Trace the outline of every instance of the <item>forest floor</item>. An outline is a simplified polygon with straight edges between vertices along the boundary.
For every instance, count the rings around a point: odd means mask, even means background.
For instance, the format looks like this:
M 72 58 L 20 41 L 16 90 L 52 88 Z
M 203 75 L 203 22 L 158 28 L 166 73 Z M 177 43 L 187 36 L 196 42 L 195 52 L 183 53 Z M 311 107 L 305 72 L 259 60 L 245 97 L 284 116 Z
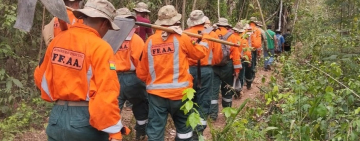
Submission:
M 237 99 L 233 98 L 233 106 L 234 108 L 238 108 L 246 99 L 253 99 L 260 94 L 260 89 L 257 87 L 260 87 L 268 83 L 272 74 L 272 71 L 264 71 L 263 67 L 258 67 L 255 80 L 252 85 L 252 88 L 248 91 L 245 85 L 243 89 L 243 94 L 242 94 L 240 99 Z M 45 132 L 45 128 L 46 126 L 44 124 L 44 129 L 40 130 L 31 130 L 28 132 L 21 134 L 17 135 L 16 139 L 14 140 L 19 141 L 43 141 L 47 140 L 47 137 Z M 133 128 L 135 124 L 135 119 L 131 110 L 129 109 L 123 108 L 125 109 L 121 112 L 123 124 L 129 127 Z M 168 123 L 166 127 L 165 136 L 165 141 L 172 141 L 175 139 L 176 131 L 175 127 L 172 122 L 171 118 L 169 116 L 168 121 Z M 219 97 L 219 113 L 218 118 L 215 122 L 211 123 L 215 129 L 223 128 L 225 125 L 225 119 L 224 114 L 221 113 L 222 109 L 221 102 L 221 94 Z M 209 125 L 204 132 L 204 136 L 205 140 L 211 140 L 211 135 Z M 135 140 L 135 134 L 133 131 L 129 136 L 125 136 L 123 140 L 126 141 L 130 141 Z M 265 83 L 262 83 L 260 79 L 265 78 Z

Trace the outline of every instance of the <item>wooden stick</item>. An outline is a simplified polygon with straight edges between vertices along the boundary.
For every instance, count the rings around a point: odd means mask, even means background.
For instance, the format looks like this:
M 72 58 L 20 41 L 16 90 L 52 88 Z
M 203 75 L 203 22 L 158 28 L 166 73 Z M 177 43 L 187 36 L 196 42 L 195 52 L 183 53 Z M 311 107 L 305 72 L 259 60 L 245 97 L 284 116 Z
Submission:
M 152 28 L 164 31 L 171 33 L 175 33 L 172 29 L 165 27 L 157 25 L 149 24 L 140 22 L 136 22 L 135 24 L 140 26 L 149 27 L 147 28 Z M 210 41 L 224 44 L 232 46 L 240 47 L 240 45 L 238 45 L 238 44 L 226 41 L 214 38 L 205 38 L 205 39 Z M 203 38 L 203 36 L 199 34 L 192 33 L 190 32 L 184 31 L 181 33 L 187 34 L 189 36 L 199 38 Z

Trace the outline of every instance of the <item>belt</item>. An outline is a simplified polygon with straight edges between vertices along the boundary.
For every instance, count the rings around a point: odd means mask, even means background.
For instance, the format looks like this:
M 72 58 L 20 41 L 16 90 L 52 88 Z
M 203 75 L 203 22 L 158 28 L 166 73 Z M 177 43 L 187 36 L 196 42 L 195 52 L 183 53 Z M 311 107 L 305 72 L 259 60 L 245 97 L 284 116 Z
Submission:
M 57 100 L 56 103 L 56 105 L 61 105 L 76 106 L 88 106 L 89 104 L 89 102 L 87 101 L 71 101 Z
M 135 71 L 117 71 L 118 74 L 130 74 L 135 73 Z
M 212 65 L 201 65 L 201 67 L 212 67 Z M 189 66 L 192 67 L 198 67 L 196 66 Z

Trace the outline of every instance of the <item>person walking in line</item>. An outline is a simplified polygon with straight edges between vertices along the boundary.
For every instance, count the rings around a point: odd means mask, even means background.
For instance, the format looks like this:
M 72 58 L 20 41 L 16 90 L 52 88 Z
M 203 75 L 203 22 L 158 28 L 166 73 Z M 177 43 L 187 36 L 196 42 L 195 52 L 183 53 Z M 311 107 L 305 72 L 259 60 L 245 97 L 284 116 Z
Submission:
M 213 67 L 214 73 L 215 73 L 213 81 L 213 94 L 211 102 L 210 113 L 210 118 L 214 121 L 216 121 L 218 114 L 218 102 L 220 90 L 221 85 L 222 104 L 223 108 L 232 106 L 232 98 L 234 93 L 229 86 L 233 86 L 234 78 L 237 78 L 239 73 L 242 68 L 240 57 L 239 48 L 234 46 L 225 46 L 224 44 L 223 52 L 225 51 L 227 52 L 223 54 L 221 63 Z M 227 19 L 223 18 L 220 18 L 217 24 L 218 28 L 216 32 L 220 39 L 228 41 L 236 44 L 238 41 L 232 31 L 228 31 L 231 29 L 231 25 L 229 24 Z M 223 56 L 227 54 L 229 56 Z
M 247 89 L 251 89 L 251 85 L 253 80 L 255 79 L 256 71 L 257 60 L 260 56 L 262 44 L 262 35 L 261 30 L 257 27 L 256 22 L 257 22 L 257 18 L 255 17 L 251 17 L 250 20 L 249 24 L 251 29 L 252 33 L 250 36 L 250 40 L 249 45 L 253 48 L 252 53 L 252 76 L 251 83 L 247 83 Z
M 214 74 L 212 66 L 215 64 L 220 63 L 222 54 L 222 49 L 220 43 L 213 42 L 209 42 L 205 41 L 204 44 L 208 49 L 204 58 L 200 60 L 200 66 L 201 76 L 198 76 L 197 70 L 198 68 L 198 60 L 189 59 L 190 69 L 190 74 L 194 77 L 193 83 L 193 87 L 196 91 L 195 95 L 194 100 L 198 105 L 197 110 L 199 111 L 201 119 L 201 125 L 197 126 L 194 132 L 193 140 L 198 140 L 198 135 L 202 135 L 207 125 L 207 120 L 210 107 L 212 92 L 213 80 Z M 218 38 L 217 34 L 211 30 L 207 29 L 205 26 L 209 23 L 209 19 L 204 15 L 203 11 L 199 10 L 195 10 L 191 12 L 187 21 L 188 28 L 186 31 L 196 34 L 200 33 L 201 34 L 208 34 L 214 38 Z M 192 38 L 192 42 L 199 40 L 196 38 Z M 200 85 L 199 84 L 199 79 L 201 80 Z
M 276 30 L 275 34 L 276 33 L 277 46 L 276 47 L 275 53 L 279 55 L 276 56 L 279 56 L 283 51 L 284 53 L 284 45 L 285 41 L 283 35 L 282 37 L 281 32 L 280 30 Z
M 66 8 L 66 11 L 70 21 L 70 24 L 58 19 L 59 18 L 55 17 L 50 21 L 50 23 L 44 26 L 43 33 L 44 40 L 46 45 L 48 45 L 53 39 L 55 37 L 61 32 L 62 32 L 62 27 L 60 26 L 65 26 L 68 28 L 77 23 L 83 23 L 83 20 L 81 19 L 76 18 L 73 13 L 72 10 L 68 9 L 70 8 L 75 9 L 79 9 L 81 7 L 80 4 L 82 0 L 64 0 L 65 5 L 69 8 Z M 60 23 L 61 22 L 63 23 Z M 63 25 L 60 25 L 61 24 Z
M 143 2 L 140 2 L 136 4 L 135 8 L 133 8 L 136 14 L 136 19 L 138 22 L 149 23 L 149 24 L 151 23 L 149 19 L 148 19 L 150 11 L 148 9 L 148 5 Z M 145 42 L 147 38 L 153 34 L 152 28 L 144 27 L 141 26 L 137 28 L 136 33 L 137 34 L 142 38 L 144 42 Z
M 293 35 L 292 37 L 290 29 L 287 29 L 287 30 L 283 37 L 284 37 L 285 41 L 284 46 L 284 51 L 289 52 L 287 53 L 291 53 L 291 43 L 293 39 Z
M 170 33 L 163 31 L 158 31 L 147 39 L 144 49 L 140 58 L 140 63 L 136 71 L 138 78 L 146 83 L 146 88 L 148 93 L 149 111 L 147 130 L 148 141 L 164 141 L 164 133 L 168 115 L 172 116 L 176 129 L 176 141 L 191 141 L 193 136 L 193 131 L 190 126 L 186 126 L 186 122 L 189 114 L 185 114 L 180 108 L 186 101 L 182 101 L 183 96 L 182 92 L 188 88 L 193 88 L 193 83 L 192 82 L 193 78 L 189 72 L 189 63 L 188 58 L 195 60 L 199 60 L 205 57 L 208 49 L 206 46 L 206 39 L 198 39 L 199 43 L 191 41 L 191 38 L 185 34 L 182 34 L 182 30 L 179 26 L 175 26 L 180 20 L 182 16 L 176 10 L 174 6 L 170 5 L 161 7 L 158 13 L 158 19 L 154 24 L 161 26 L 165 26 L 172 29 L 177 33 Z
M 266 33 L 268 45 L 268 51 L 264 51 L 264 59 L 265 59 L 264 63 L 264 67 L 265 71 L 271 70 L 271 65 L 274 60 L 275 53 L 274 52 L 275 48 L 277 45 L 277 41 L 276 37 L 275 32 L 274 33 L 271 29 L 272 27 L 273 26 L 269 25 L 268 24 Z
M 102 39 L 108 30 L 119 30 L 119 27 L 113 22 L 116 15 L 116 10 L 112 4 L 106 0 L 88 0 L 84 8 L 73 11 L 74 15 L 78 18 L 83 20 L 85 24 L 77 23 L 67 30 L 60 34 L 49 44 L 44 57 L 40 62 L 34 73 L 35 83 L 37 87 L 41 90 L 41 98 L 46 101 L 55 103 L 50 113 L 48 124 L 46 131 L 49 141 L 109 141 L 122 141 L 122 134 L 127 134 L 131 131 L 122 124 L 118 102 L 118 98 L 120 87 L 117 77 L 113 57 L 113 52 L 110 45 Z
M 241 89 L 244 85 L 244 81 L 246 76 L 246 71 L 251 70 L 251 50 L 248 44 L 247 35 L 245 35 L 246 33 L 245 26 L 243 23 L 239 22 L 238 22 L 233 29 L 235 32 L 234 34 L 238 40 L 238 44 L 241 46 L 239 48 L 240 56 L 243 68 L 240 70 L 239 77 L 238 77 L 240 81 L 241 85 Z M 237 98 L 239 99 L 241 95 L 241 92 L 239 92 L 235 94 L 235 98 Z M 248 72 L 248 74 L 247 78 L 250 79 L 251 79 L 251 77 Z
M 144 47 L 144 43 L 142 39 L 136 34 L 134 34 L 135 28 L 133 29 L 123 43 L 115 55 L 115 61 L 116 69 L 120 85 L 122 86 L 120 90 L 119 101 L 119 106 L 122 111 L 125 101 L 128 100 L 132 105 L 133 103 L 132 110 L 136 120 L 135 131 L 136 129 L 136 140 L 143 140 L 146 135 L 146 127 L 148 119 L 148 105 L 147 94 L 146 90 L 145 83 L 138 79 L 135 72 L 138 65 L 141 54 Z M 128 18 L 136 20 L 135 16 L 132 15 L 129 9 L 125 8 L 121 8 L 116 11 L 118 17 L 124 18 Z

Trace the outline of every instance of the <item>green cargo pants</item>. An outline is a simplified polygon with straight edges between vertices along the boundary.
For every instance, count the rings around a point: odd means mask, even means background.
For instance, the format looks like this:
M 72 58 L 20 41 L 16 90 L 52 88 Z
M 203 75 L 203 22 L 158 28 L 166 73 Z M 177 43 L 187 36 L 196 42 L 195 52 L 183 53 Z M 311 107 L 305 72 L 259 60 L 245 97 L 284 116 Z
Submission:
M 48 141 L 108 141 L 109 139 L 108 133 L 103 132 L 96 129 L 91 126 L 89 122 L 89 112 L 87 106 L 69 106 L 66 104 L 64 105 L 56 105 L 52 108 L 49 119 L 48 125 L 46 129 L 46 133 L 48 137 Z
M 232 96 L 234 95 L 234 91 L 230 89 L 225 85 L 228 85 L 233 86 L 233 82 L 234 76 L 233 77 L 234 70 L 233 63 L 234 62 L 230 61 L 229 62 L 227 65 L 223 66 L 214 66 L 213 68 L 215 75 L 214 74 L 213 85 L 213 91 L 211 101 L 210 111 L 210 115 L 211 119 L 216 120 L 218 116 L 218 101 L 220 89 L 219 85 L 220 87 L 221 85 L 222 102 L 222 106 L 225 107 L 231 107 L 232 103 Z
M 174 122 L 176 129 L 177 134 L 175 140 L 178 141 L 191 141 L 192 139 L 193 131 L 191 127 L 190 126 L 186 126 L 186 122 L 189 115 L 185 115 L 183 111 L 180 110 L 180 107 L 186 102 L 182 102 L 182 100 L 172 100 L 164 98 L 151 94 L 148 95 L 149 105 L 149 122 L 147 126 L 147 130 L 148 141 L 164 141 L 164 137 L 165 127 L 167 122 L 168 114 L 170 114 Z
M 120 110 L 121 109 L 122 109 L 126 100 L 128 100 L 132 105 L 133 103 L 132 109 L 134 116 L 136 120 L 136 124 L 135 128 L 136 132 L 139 136 L 145 136 L 146 127 L 148 116 L 148 106 L 147 93 L 145 83 L 138 79 L 135 73 L 128 73 L 118 72 L 118 77 L 121 88 L 119 98 L 118 96 Z
M 198 83 L 198 79 L 199 77 L 197 74 L 197 67 L 191 65 L 190 69 L 190 73 L 193 77 L 193 88 L 196 92 L 194 99 L 194 100 L 198 105 L 197 110 L 199 111 L 200 115 L 203 120 L 201 120 L 201 125 L 198 125 L 195 130 L 196 130 L 197 134 L 202 134 L 202 133 L 205 129 L 207 125 L 207 122 L 206 122 L 208 115 L 210 107 L 212 93 L 213 79 L 214 75 L 213 70 L 211 66 L 202 66 L 201 69 L 201 88 L 197 88 Z

